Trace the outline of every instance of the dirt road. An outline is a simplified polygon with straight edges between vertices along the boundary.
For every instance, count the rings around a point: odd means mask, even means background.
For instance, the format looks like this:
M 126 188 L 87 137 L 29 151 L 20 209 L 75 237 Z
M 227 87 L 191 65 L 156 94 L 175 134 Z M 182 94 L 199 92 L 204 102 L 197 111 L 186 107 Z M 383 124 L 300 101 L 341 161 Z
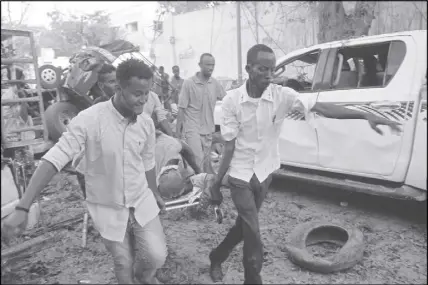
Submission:
M 426 212 L 420 211 L 421 205 L 393 201 L 367 196 L 343 193 L 329 190 L 317 189 L 284 181 L 277 181 L 267 199 L 260 213 L 261 230 L 266 253 L 262 274 L 265 284 L 280 283 L 317 284 L 321 283 L 342 284 L 347 283 L 370 284 L 427 284 L 427 241 Z M 2 283 L 25 284 L 60 284 L 75 283 L 79 280 L 88 280 L 93 283 L 116 283 L 112 268 L 112 260 L 101 242 L 90 221 L 87 248 L 81 249 L 82 223 L 49 233 L 55 237 L 55 242 L 29 257 L 12 262 L 2 272 Z M 208 273 L 209 262 L 207 257 L 210 249 L 220 242 L 234 221 L 236 213 L 233 209 L 228 191 L 224 191 L 225 201 L 223 208 L 225 215 L 224 224 L 217 225 L 212 214 L 196 209 L 186 209 L 169 212 L 162 218 L 168 243 L 169 253 L 166 263 L 158 275 L 160 282 L 180 284 L 207 284 L 211 283 Z M 341 221 L 360 228 L 365 233 L 366 247 L 363 261 L 348 271 L 329 275 L 315 273 L 301 269 L 288 260 L 284 248 L 289 233 L 298 224 L 306 221 L 322 219 L 329 221 Z M 75 177 L 62 173 L 57 175 L 43 193 L 41 200 L 43 214 L 41 226 L 52 224 L 84 212 L 80 191 Z M 242 245 L 240 245 L 225 263 L 223 269 L 225 275 L 224 282 L 231 284 L 243 284 Z M 348 202 L 346 207 L 340 206 L 340 202 Z M 414 218 L 415 213 L 425 218 Z M 20 238 L 16 243 L 26 238 Z

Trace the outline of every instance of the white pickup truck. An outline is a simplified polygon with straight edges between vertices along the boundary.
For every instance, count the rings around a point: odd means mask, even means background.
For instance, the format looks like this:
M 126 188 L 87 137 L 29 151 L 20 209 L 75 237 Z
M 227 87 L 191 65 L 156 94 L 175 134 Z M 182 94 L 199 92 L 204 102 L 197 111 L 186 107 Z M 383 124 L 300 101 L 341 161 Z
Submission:
M 335 120 L 316 115 L 314 126 L 307 124 L 303 114 L 289 113 L 283 124 L 279 142 L 281 167 L 275 174 L 287 177 L 339 188 L 395 198 L 425 201 L 427 188 L 427 115 L 426 102 L 427 40 L 427 30 L 422 30 L 363 37 L 321 44 L 291 52 L 277 61 L 275 76 L 288 78 L 285 84 L 299 92 L 302 97 L 315 97 L 317 101 L 334 103 L 401 122 L 403 131 L 400 135 L 394 134 L 385 126 L 383 137 L 373 131 L 367 122 L 362 120 Z M 215 107 L 215 123 L 218 132 L 222 114 L 220 100 Z

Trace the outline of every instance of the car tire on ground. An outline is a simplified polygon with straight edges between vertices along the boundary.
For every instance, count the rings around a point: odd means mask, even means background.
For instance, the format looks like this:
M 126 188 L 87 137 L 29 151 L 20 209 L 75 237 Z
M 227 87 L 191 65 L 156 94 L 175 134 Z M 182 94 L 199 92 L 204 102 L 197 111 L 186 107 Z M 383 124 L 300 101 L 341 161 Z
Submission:
M 49 136 L 50 139 L 54 141 L 58 141 L 62 134 L 66 130 L 66 126 L 72 118 L 73 118 L 77 115 L 79 111 L 77 107 L 72 104 L 68 102 L 57 102 L 47 108 L 45 112 L 45 116 L 46 124 Z
M 39 68 L 39 73 L 40 77 L 41 87 L 45 89 L 53 89 L 59 87 L 61 82 L 61 73 L 60 69 L 52 65 L 44 65 Z
M 330 273 L 344 270 L 352 267 L 362 260 L 364 251 L 364 237 L 362 232 L 356 228 L 349 228 L 341 225 L 324 222 L 309 222 L 298 226 L 293 230 L 289 238 L 289 242 L 286 246 L 286 250 L 292 262 L 300 266 L 315 272 L 324 273 Z M 323 258 L 316 257 L 310 253 L 306 247 L 321 243 L 332 243 L 343 247 L 335 254 L 329 257 Z

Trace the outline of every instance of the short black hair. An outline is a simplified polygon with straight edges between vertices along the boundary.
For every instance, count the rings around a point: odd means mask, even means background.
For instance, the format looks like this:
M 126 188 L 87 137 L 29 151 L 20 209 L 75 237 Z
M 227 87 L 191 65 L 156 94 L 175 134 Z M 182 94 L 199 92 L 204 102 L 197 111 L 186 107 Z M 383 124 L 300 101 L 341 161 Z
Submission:
M 136 77 L 140 79 L 153 79 L 153 73 L 149 66 L 139 59 L 131 58 L 120 63 L 117 68 L 116 75 L 117 80 L 121 86 L 133 77 Z
M 164 70 L 164 68 L 165 67 L 161 66 L 160 65 L 159 70 Z
M 274 53 L 272 49 L 269 47 L 263 44 L 256 44 L 248 50 L 247 55 L 247 64 L 254 64 L 257 60 L 257 59 L 259 52 L 261 52 Z
M 98 73 L 99 78 L 103 78 L 103 75 L 111 73 L 116 71 L 116 69 L 113 65 L 109 64 L 103 64 L 102 68 L 101 69 Z
M 214 56 L 212 54 L 208 53 L 203 53 L 200 57 L 200 61 L 199 62 L 201 63 L 204 57 L 207 56 L 214 58 Z
M 178 65 L 174 65 L 172 68 L 172 70 L 177 69 L 179 69 L 179 66 Z

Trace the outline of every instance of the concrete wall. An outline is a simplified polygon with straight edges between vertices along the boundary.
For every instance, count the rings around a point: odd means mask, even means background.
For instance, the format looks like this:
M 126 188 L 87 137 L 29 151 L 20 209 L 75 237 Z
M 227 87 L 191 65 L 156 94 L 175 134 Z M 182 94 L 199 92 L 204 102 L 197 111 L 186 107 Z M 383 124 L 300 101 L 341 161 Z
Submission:
M 206 51 L 212 53 L 216 59 L 216 65 L 214 76 L 237 78 L 238 71 L 237 62 L 236 4 L 224 4 L 217 7 L 188 13 L 180 15 L 167 17 L 164 22 L 164 32 L 155 42 L 153 47 L 156 55 L 156 65 L 163 65 L 170 74 L 173 65 L 178 64 L 181 68 L 183 77 L 188 77 L 194 74 L 198 69 L 199 56 Z M 305 2 L 278 2 L 272 5 L 268 2 L 258 2 L 259 36 L 259 42 L 264 43 L 272 47 L 278 57 L 296 49 L 316 44 L 318 30 L 316 14 L 311 10 Z M 376 9 L 376 18 L 372 24 L 369 35 L 401 31 L 427 28 L 426 17 L 427 7 L 426 2 L 396 2 L 387 1 L 378 3 Z M 241 28 L 243 75 L 246 76 L 245 71 L 246 53 L 249 48 L 256 43 L 256 37 L 254 11 L 254 2 L 241 2 Z M 352 9 L 354 2 L 344 2 L 346 11 Z M 175 44 L 170 43 L 171 36 L 175 38 Z M 425 14 L 425 20 L 420 12 Z
M 135 45 L 139 46 L 142 51 L 147 52 L 150 50 L 151 43 L 153 38 L 153 22 L 156 18 L 156 14 L 155 12 L 158 6 L 158 2 L 135 2 L 136 4 L 130 7 L 115 11 L 110 14 L 111 25 L 114 27 L 119 27 L 121 32 L 123 32 L 122 36 L 127 40 L 131 42 Z M 127 29 L 127 24 L 133 23 L 137 21 L 138 31 L 131 31 L 128 27 Z

